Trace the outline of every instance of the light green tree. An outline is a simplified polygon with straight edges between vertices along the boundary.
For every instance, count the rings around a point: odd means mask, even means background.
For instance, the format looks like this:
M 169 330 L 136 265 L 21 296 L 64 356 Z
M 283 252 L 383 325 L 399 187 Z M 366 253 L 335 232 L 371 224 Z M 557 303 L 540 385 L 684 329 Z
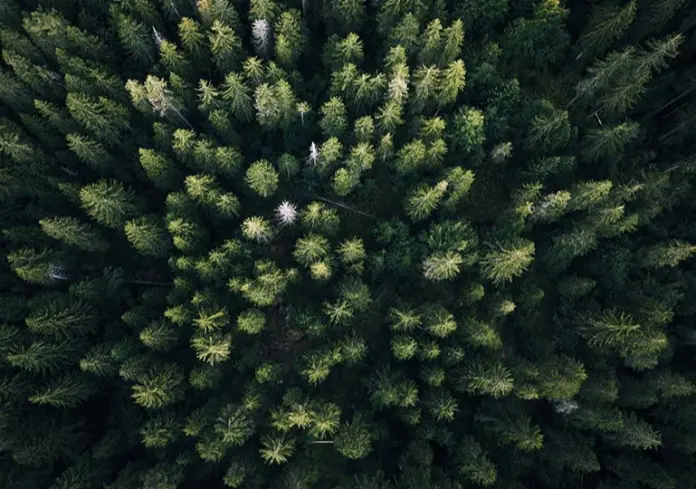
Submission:
M 100 180 L 102 181 L 82 187 L 80 191 L 80 201 L 87 214 L 101 224 L 113 228 L 122 228 L 126 220 L 138 213 L 140 209 L 136 202 L 135 196 L 132 190 L 126 188 L 119 182 L 115 180 Z
M 135 249 L 141 254 L 145 256 L 163 258 L 168 257 L 172 246 L 171 240 L 161 219 L 156 216 L 152 215 L 150 216 L 142 216 L 127 222 L 124 227 L 124 231 L 128 240 Z
M 436 209 L 446 193 L 448 186 L 448 182 L 443 180 L 433 186 L 423 185 L 411 192 L 406 201 L 406 211 L 409 217 L 414 221 L 422 220 L 430 216 Z
M 278 174 L 272 165 L 266 160 L 259 160 L 250 165 L 246 172 L 245 181 L 249 187 L 262 197 L 270 197 L 277 190 L 279 179 Z

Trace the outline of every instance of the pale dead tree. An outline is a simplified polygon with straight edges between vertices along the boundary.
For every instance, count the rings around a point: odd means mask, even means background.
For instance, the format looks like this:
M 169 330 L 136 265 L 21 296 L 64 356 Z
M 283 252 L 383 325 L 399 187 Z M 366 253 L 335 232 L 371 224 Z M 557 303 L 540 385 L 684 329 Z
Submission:
M 154 39 L 158 47 L 160 47 L 162 43 L 165 39 L 164 38 L 158 30 L 153 26 L 152 28 L 153 34 Z
M 69 280 L 69 273 L 67 269 L 61 264 L 57 263 L 50 263 L 48 267 L 47 275 L 53 280 L 64 281 Z
M 176 5 L 174 2 L 174 0 L 168 0 L 169 5 L 173 12 L 180 18 L 182 17 L 176 6 Z
M 503 162 L 512 156 L 513 146 L 511 142 L 503 142 L 505 143 L 500 143 L 493 148 L 490 154 L 491 158 L 494 163 L 501 163 Z
M 54 81 L 63 81 L 63 76 L 59 73 L 51 70 L 47 70 L 47 73 L 50 78 Z
M 296 205 L 288 201 L 283 201 L 277 207 L 275 212 L 279 223 L 283 226 L 291 225 L 295 223 L 298 214 Z
M 579 404 L 574 400 L 561 400 L 554 403 L 554 409 L 557 413 L 566 415 L 571 413 L 579 408 Z
M 252 37 L 253 45 L 258 55 L 265 57 L 268 53 L 271 40 L 271 27 L 269 22 L 265 19 L 256 19 L 252 25 Z
M 316 198 L 322 201 L 330 204 L 356 213 L 376 220 L 377 216 L 365 212 L 341 202 L 335 201 L 321 196 L 316 194 Z
M 318 165 L 319 155 L 319 150 L 317 146 L 313 141 L 310 146 L 310 154 L 309 152 L 308 162 L 314 166 Z

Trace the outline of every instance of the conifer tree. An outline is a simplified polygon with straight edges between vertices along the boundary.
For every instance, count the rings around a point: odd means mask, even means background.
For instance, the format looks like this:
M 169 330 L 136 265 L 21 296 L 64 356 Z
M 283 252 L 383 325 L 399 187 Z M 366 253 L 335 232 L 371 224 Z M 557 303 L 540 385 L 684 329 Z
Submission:
M 680 241 L 676 241 L 669 243 L 663 243 L 655 245 L 646 249 L 644 253 L 641 257 L 642 264 L 648 268 L 675 267 L 681 262 L 696 254 L 696 246 L 686 242 Z
M 87 185 L 80 190 L 80 198 L 82 206 L 89 215 L 99 223 L 112 228 L 121 228 L 127 219 L 138 213 L 138 208 L 134 200 L 133 192 L 125 189 L 119 182 L 113 180 L 109 181 L 103 180 L 95 184 Z
M 213 61 L 222 73 L 230 72 L 237 67 L 237 61 L 241 56 L 242 42 L 231 27 L 216 19 L 210 28 L 209 41 Z
M 122 105 L 107 98 L 103 97 L 96 98 L 77 93 L 69 93 L 66 98 L 66 105 L 72 117 L 80 123 L 82 127 L 92 135 L 106 144 L 115 145 L 119 137 L 129 126 L 127 109 Z
M 166 258 L 171 250 L 171 241 L 166 229 L 156 216 L 141 216 L 126 223 L 124 227 L 124 232 L 128 240 L 138 252 L 145 256 Z
M 89 225 L 71 217 L 54 217 L 40 220 L 41 229 L 49 236 L 66 244 L 89 252 L 102 251 L 106 250 L 109 246 L 101 235 Z
M 250 188 L 263 197 L 269 197 L 274 193 L 278 185 L 278 174 L 269 162 L 265 160 L 261 160 L 254 163 L 247 169 L 245 181 Z
M 253 112 L 253 100 L 251 96 L 249 88 L 245 84 L 239 75 L 231 72 L 226 75 L 221 94 L 223 100 L 227 103 L 234 116 L 238 119 L 245 121 L 251 117 Z
M 448 188 L 448 182 L 444 180 L 431 187 L 426 185 L 421 186 L 410 194 L 406 202 L 406 210 L 410 218 L 415 221 L 421 220 L 430 216 L 439 204 Z
M 144 24 L 127 15 L 117 8 L 112 8 L 112 15 L 117 26 L 118 30 L 118 38 L 123 47 L 140 66 L 145 66 L 149 63 L 154 62 L 154 55 L 155 47 L 152 38 L 148 29 Z
M 339 98 L 335 97 L 324 104 L 321 108 L 322 120 L 321 118 L 320 126 L 324 134 L 328 138 L 335 137 L 340 138 L 347 129 L 346 110 L 344 103 Z
M 298 11 L 293 9 L 283 12 L 276 21 L 274 37 L 276 58 L 280 64 L 287 66 L 291 66 L 295 64 L 302 53 L 306 42 L 306 36 L 303 29 L 301 17 Z
M 173 190 L 179 187 L 183 179 L 183 175 L 179 169 L 169 160 L 162 154 L 150 149 L 140 148 L 139 153 L 139 158 L 140 164 L 148 177 L 156 187 L 162 190 Z
M 589 20 L 585 32 L 580 38 L 580 45 L 583 50 L 583 56 L 591 56 L 595 53 L 600 52 L 606 48 L 615 40 L 621 36 L 634 20 L 636 13 L 636 1 L 631 1 L 625 4 L 617 2 L 604 2 L 595 7 Z
M 371 441 L 372 435 L 366 423 L 360 418 L 355 418 L 351 421 L 343 425 L 339 430 L 336 436 L 334 445 L 337 451 L 346 458 L 354 460 L 365 458 L 371 450 Z
M 624 147 L 637 137 L 640 129 L 636 123 L 624 123 L 619 125 L 615 126 L 598 129 L 589 134 L 585 142 L 585 149 L 584 154 L 586 159 L 591 162 L 598 162 L 602 160 L 620 157 Z
M 563 51 L 568 45 L 570 40 L 569 36 L 564 30 L 564 23 L 568 13 L 557 0 L 543 0 L 535 6 L 530 18 L 516 18 L 507 29 L 501 45 L 506 58 L 516 66 L 521 67 L 526 65 L 541 69 L 556 61 L 563 55 Z

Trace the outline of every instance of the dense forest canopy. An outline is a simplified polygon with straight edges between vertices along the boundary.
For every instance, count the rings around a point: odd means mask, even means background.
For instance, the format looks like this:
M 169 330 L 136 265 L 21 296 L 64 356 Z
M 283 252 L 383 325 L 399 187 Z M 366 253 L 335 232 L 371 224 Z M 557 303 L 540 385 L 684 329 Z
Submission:
M 696 3 L 685 0 L 0 0 L 0 487 L 10 489 L 454 489 L 485 487 L 504 489 L 696 489 Z

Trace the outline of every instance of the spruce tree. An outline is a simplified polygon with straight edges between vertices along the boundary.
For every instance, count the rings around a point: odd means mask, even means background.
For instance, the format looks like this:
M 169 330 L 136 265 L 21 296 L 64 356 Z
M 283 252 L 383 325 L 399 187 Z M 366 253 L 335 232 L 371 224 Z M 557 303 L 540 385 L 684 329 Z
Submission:
M 103 180 L 97 183 L 85 186 L 80 191 L 80 198 L 82 206 L 89 215 L 99 223 L 109 227 L 120 228 L 128 218 L 138 213 L 138 208 L 133 195 L 132 191 L 127 190 L 117 181 L 107 181 Z

